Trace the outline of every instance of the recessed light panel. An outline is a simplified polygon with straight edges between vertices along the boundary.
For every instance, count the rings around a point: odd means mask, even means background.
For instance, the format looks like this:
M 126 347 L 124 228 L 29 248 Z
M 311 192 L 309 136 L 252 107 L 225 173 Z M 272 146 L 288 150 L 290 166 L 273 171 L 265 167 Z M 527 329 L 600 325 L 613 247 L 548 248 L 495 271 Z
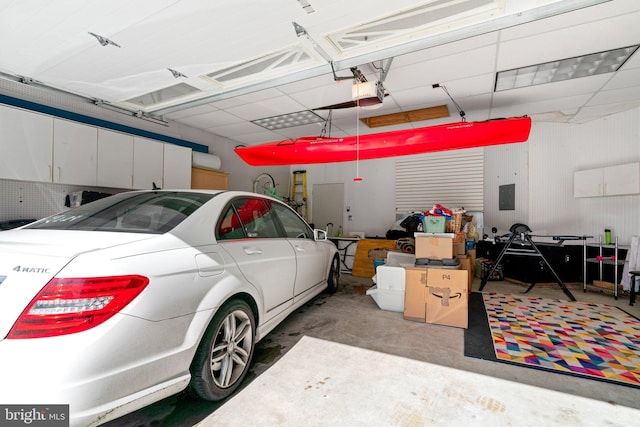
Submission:
M 639 45 L 626 47 L 570 58 L 505 71 L 497 72 L 495 92 L 572 79 L 617 71 L 637 49 Z
M 255 120 L 251 122 L 269 130 L 274 130 L 287 128 L 325 121 L 324 118 L 309 110 L 306 110 L 297 112 Z

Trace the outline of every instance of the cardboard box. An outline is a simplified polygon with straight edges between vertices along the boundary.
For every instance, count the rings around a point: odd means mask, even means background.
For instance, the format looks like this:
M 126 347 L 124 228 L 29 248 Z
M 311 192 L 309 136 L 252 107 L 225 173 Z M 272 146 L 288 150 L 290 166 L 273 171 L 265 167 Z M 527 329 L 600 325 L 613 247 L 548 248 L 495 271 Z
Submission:
M 468 248 L 467 253 L 467 257 L 468 255 L 471 260 L 471 265 L 473 266 L 475 265 L 476 253 L 476 249 L 473 249 L 469 250 Z
M 426 322 L 436 324 L 464 328 L 468 327 L 468 272 L 464 270 L 430 269 L 428 273 L 427 281 L 426 312 Z
M 439 260 L 446 259 L 450 259 L 454 258 L 453 238 L 449 237 L 431 236 L 422 236 L 416 235 L 415 240 L 415 254 L 416 258 L 426 258 Z
M 462 231 L 460 231 L 455 233 L 455 237 L 453 239 L 454 244 L 456 243 L 460 243 L 465 242 L 466 245 L 466 233 Z
M 406 274 L 405 281 L 404 319 L 421 322 L 425 322 L 426 316 L 426 301 L 427 279 L 427 269 L 418 267 L 405 267 Z
M 460 268 L 468 272 L 468 280 L 467 284 L 469 293 L 471 292 L 474 276 L 473 265 L 471 262 L 471 257 L 468 255 L 458 255 L 457 257 L 460 262 Z

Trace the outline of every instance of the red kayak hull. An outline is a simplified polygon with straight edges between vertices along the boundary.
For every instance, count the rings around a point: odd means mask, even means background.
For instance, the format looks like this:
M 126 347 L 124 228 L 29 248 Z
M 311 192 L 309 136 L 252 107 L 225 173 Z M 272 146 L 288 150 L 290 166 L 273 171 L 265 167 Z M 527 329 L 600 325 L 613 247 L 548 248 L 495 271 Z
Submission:
M 528 139 L 531 127 L 531 119 L 527 117 L 514 117 L 503 119 L 496 119 L 479 122 L 459 122 L 420 128 L 337 138 L 323 137 L 302 137 L 298 139 L 278 141 L 252 146 L 235 148 L 235 152 L 248 164 L 254 166 L 276 166 L 341 162 L 410 155 L 432 152 L 524 142 Z

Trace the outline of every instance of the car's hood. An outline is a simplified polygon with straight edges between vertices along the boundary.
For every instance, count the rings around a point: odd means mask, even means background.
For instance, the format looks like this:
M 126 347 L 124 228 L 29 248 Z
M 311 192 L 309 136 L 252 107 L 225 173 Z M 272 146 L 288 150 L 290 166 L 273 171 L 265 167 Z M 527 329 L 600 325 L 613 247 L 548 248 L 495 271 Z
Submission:
M 145 234 L 43 230 L 11 230 L 0 232 L 0 341 L 4 338 L 20 314 L 46 283 L 77 255 L 154 237 L 154 235 Z

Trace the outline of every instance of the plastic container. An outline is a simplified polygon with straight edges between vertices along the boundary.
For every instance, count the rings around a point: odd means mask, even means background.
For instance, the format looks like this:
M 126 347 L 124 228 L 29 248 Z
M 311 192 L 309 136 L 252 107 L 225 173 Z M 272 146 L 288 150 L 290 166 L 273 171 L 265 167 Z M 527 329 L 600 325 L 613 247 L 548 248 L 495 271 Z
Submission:
M 426 258 L 417 258 L 415 265 L 417 267 L 435 268 L 444 269 L 461 269 L 460 259 L 456 258 L 439 260 Z
M 395 290 L 404 292 L 405 289 L 406 273 L 405 269 L 401 267 L 382 265 L 377 268 L 376 281 L 378 289 Z
M 410 266 L 414 266 L 416 258 L 414 254 L 405 253 L 401 252 L 390 251 L 387 254 L 386 266 L 403 267 L 408 265 Z
M 404 311 L 404 299 L 405 295 L 404 290 L 397 290 L 379 289 L 377 285 L 370 288 L 366 291 L 366 294 L 372 297 L 380 309 L 387 311 L 402 312 Z
M 423 225 L 425 232 L 430 233 L 445 233 L 446 219 L 444 216 L 424 216 Z

